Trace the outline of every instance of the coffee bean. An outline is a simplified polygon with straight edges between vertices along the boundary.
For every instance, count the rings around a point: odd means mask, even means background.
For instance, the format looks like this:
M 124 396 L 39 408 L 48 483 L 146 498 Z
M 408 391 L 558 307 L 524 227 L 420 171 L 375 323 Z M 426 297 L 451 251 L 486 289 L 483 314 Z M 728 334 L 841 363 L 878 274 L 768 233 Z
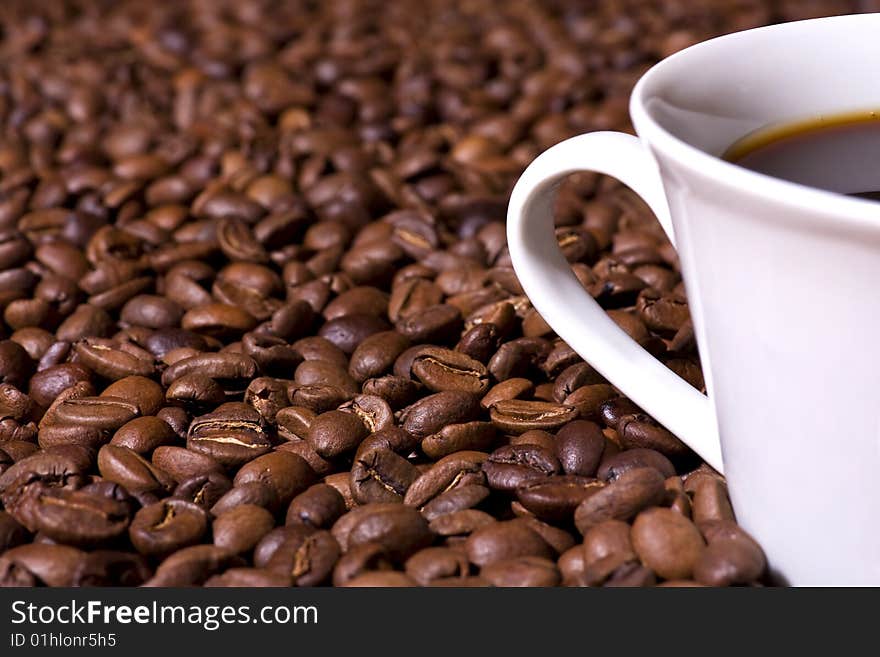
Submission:
M 436 497 L 455 488 L 474 484 L 481 485 L 485 483 L 485 476 L 482 471 L 482 464 L 489 457 L 485 452 L 463 451 L 442 458 L 417 478 L 410 486 L 404 498 L 404 503 L 417 507 L 422 507 Z
M 142 416 L 156 415 L 165 403 L 165 394 L 160 385 L 151 379 L 140 376 L 129 376 L 114 382 L 104 389 L 100 395 L 120 398 L 134 404 Z
M 611 455 L 603 459 L 598 469 L 597 476 L 604 481 L 613 481 L 627 471 L 633 469 L 647 467 L 653 468 L 659 472 L 665 477 L 675 476 L 675 469 L 671 462 L 661 453 L 651 449 L 634 448 Z
M 368 504 L 374 502 L 402 502 L 407 489 L 418 476 L 418 471 L 410 462 L 389 449 L 376 448 L 359 451 L 351 470 L 350 486 L 353 498 L 360 504 Z
M 430 544 L 432 537 L 427 522 L 415 508 L 401 504 L 367 504 L 358 508 L 359 516 L 347 534 L 344 544 L 352 547 L 365 543 L 376 542 L 383 546 L 391 558 L 400 561 L 405 560 L 409 555 Z
M 635 518 L 632 529 L 632 540 L 633 546 L 643 563 L 660 576 L 666 579 L 686 579 L 690 577 L 704 547 L 703 541 L 698 530 L 690 520 L 669 509 L 656 508 L 643 511 Z
M 493 423 L 500 429 L 507 432 L 518 434 L 532 429 L 552 430 L 557 429 L 577 417 L 577 410 L 573 408 L 542 401 L 504 400 L 495 404 L 490 410 L 490 416 Z
M 605 520 L 595 525 L 584 534 L 583 549 L 584 564 L 591 564 L 611 556 L 620 557 L 623 561 L 634 559 L 635 555 L 630 536 L 630 526 L 625 522 L 618 520 Z
M 667 456 L 677 456 L 689 453 L 689 448 L 670 432 L 652 422 L 647 416 L 638 414 L 624 416 L 618 420 L 616 428 L 623 446 L 627 448 L 646 448 L 653 449 Z
M 111 445 L 126 447 L 142 455 L 150 453 L 157 447 L 170 444 L 176 440 L 176 435 L 171 427 L 164 421 L 154 416 L 133 418 L 116 430 L 110 442 Z
M 313 420 L 309 428 L 307 439 L 318 454 L 326 458 L 332 458 L 354 450 L 369 433 L 369 429 L 356 414 L 339 411 L 329 411 L 318 416 Z
M 232 483 L 226 475 L 216 472 L 210 472 L 203 475 L 196 475 L 182 480 L 174 490 L 173 496 L 187 501 L 207 510 L 212 508 L 232 487 Z
M 422 348 L 412 361 L 411 371 L 424 385 L 435 392 L 450 391 L 461 391 L 473 394 L 484 394 L 489 384 L 485 365 L 457 351 L 435 348 Z
M 140 509 L 134 517 L 129 528 L 129 537 L 135 548 L 144 556 L 163 558 L 185 547 L 198 543 L 207 530 L 207 515 L 201 507 L 181 499 L 170 498 Z
M 643 508 L 661 503 L 665 496 L 664 477 L 654 468 L 636 468 L 626 472 L 615 480 L 586 499 L 576 508 L 574 519 L 578 529 L 583 535 L 591 528 L 604 520 L 617 519 L 626 520 L 638 513 Z
M 557 586 L 561 579 L 560 573 L 554 562 L 546 558 L 531 556 L 524 556 L 512 559 L 494 562 L 481 569 L 481 576 L 494 586 L 507 587 L 550 587 Z
M 557 432 L 556 439 L 556 454 L 563 471 L 567 474 L 591 477 L 595 475 L 605 448 L 605 439 L 597 424 L 583 420 L 578 420 L 569 423 Z
M 233 487 L 221 496 L 210 509 L 211 515 L 217 517 L 235 507 L 243 504 L 254 505 L 273 510 L 278 506 L 277 494 L 272 486 L 257 480 L 242 483 Z
M 541 480 L 550 475 L 557 474 L 560 470 L 560 464 L 553 454 L 540 447 L 532 445 L 508 445 L 494 451 L 482 465 L 490 488 L 511 492 L 531 482 Z
M 98 469 L 104 478 L 119 484 L 132 493 L 165 492 L 170 492 L 175 485 L 174 479 L 168 474 L 159 468 L 148 462 L 141 456 L 129 448 L 112 445 L 104 445 L 98 453 L 97 460 Z
M 464 538 L 480 528 L 495 523 L 495 518 L 485 512 L 475 509 L 464 509 L 442 515 L 430 521 L 429 527 L 432 532 L 440 536 Z
M 80 550 L 70 546 L 39 543 L 31 543 L 13 548 L 0 555 L 0 587 L 14 586 L 18 587 L 43 585 L 57 587 L 70 586 L 80 563 L 87 555 Z
M 549 476 L 545 479 L 531 480 L 516 489 L 516 497 L 522 505 L 542 520 L 559 524 L 571 523 L 574 512 L 577 506 L 605 485 L 599 480 L 573 475 Z
M 418 552 L 409 558 L 404 565 L 406 574 L 422 586 L 428 586 L 433 580 L 445 577 L 464 577 L 471 571 L 467 558 L 462 552 L 445 547 L 429 547 Z
M 480 411 L 478 397 L 465 391 L 454 391 L 450 390 L 427 396 L 406 409 L 401 415 L 401 426 L 407 431 L 419 438 L 424 438 L 440 431 L 447 425 L 471 421 L 479 419 Z
M 362 341 L 352 353 L 349 366 L 349 373 L 355 381 L 362 383 L 368 379 L 381 376 L 389 372 L 398 356 L 410 346 L 410 341 L 405 337 L 394 331 L 382 331 L 369 336 Z
M 316 528 L 329 528 L 346 512 L 345 500 L 335 488 L 326 484 L 315 484 L 292 499 L 287 511 L 286 524 L 290 525 L 300 523 Z
M 180 482 L 196 476 L 203 476 L 213 473 L 222 474 L 223 470 L 221 463 L 210 456 L 175 446 L 160 446 L 155 449 L 152 456 L 153 465 L 170 475 L 175 481 Z
M 210 457 L 227 467 L 239 466 L 257 457 L 267 453 L 272 448 L 263 417 L 252 407 L 240 402 L 230 402 L 221 405 L 212 413 L 195 418 L 191 423 L 187 437 L 187 448 Z
M 249 504 L 241 504 L 216 517 L 213 523 L 213 530 L 214 544 L 230 552 L 240 554 L 246 553 L 253 549 L 256 545 L 274 526 L 274 520 L 271 513 L 263 507 Z
M 108 542 L 123 533 L 129 525 L 129 510 L 126 504 L 92 493 L 37 484 L 32 486 L 12 504 L 7 504 L 7 509 L 19 523 L 32 532 L 38 531 L 59 542 L 77 546 L 93 546 Z
M 465 547 L 469 560 L 474 564 L 480 567 L 515 558 L 528 556 L 541 557 L 549 559 L 553 557 L 553 552 L 548 544 L 522 520 L 510 520 L 490 524 L 478 529 L 471 534 L 465 543 Z
M 289 539 L 282 542 L 274 552 L 266 564 L 267 570 L 288 574 L 296 586 L 317 586 L 330 579 L 334 567 L 341 553 L 336 539 L 327 530 L 318 530 L 302 538 Z
M 274 493 L 279 506 L 283 507 L 289 504 L 292 498 L 314 483 L 315 476 L 314 472 L 305 460 L 294 454 L 280 451 L 276 451 L 256 458 L 240 468 L 234 479 L 234 485 L 237 487 L 250 482 L 259 482 L 267 484 Z
M 333 586 L 340 586 L 357 576 L 365 572 L 393 569 L 393 565 L 389 559 L 383 546 L 375 541 L 353 546 L 342 555 L 334 568 L 333 577 Z

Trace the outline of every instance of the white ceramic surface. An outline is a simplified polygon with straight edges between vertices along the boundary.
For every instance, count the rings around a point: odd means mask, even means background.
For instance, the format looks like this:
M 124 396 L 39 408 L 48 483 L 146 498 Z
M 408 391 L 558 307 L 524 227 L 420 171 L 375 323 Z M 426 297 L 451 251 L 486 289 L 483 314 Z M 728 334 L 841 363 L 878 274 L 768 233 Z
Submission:
M 552 147 L 530 164 L 513 191 L 508 212 L 508 241 L 514 267 L 532 303 L 559 335 L 608 379 L 726 475 L 739 523 L 761 541 L 775 575 L 796 585 L 880 585 L 880 287 L 880 203 L 847 197 L 755 173 L 721 160 L 718 155 L 743 135 L 770 124 L 851 111 L 880 109 L 880 14 L 817 19 L 751 30 L 715 39 L 684 50 L 653 67 L 634 88 L 630 110 L 639 137 L 607 132 L 584 134 Z M 551 212 L 554 189 L 565 175 L 584 169 L 615 176 L 642 196 L 654 210 L 679 252 L 709 394 L 702 396 L 631 341 L 581 288 L 555 244 Z

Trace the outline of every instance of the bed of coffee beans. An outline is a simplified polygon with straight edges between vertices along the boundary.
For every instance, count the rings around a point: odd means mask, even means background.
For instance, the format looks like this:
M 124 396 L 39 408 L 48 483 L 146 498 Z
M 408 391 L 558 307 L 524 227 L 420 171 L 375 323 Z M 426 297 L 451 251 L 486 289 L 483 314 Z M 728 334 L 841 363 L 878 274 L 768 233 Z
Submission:
M 250 0 L 6 2 L 0 8 L 0 312 L 0 585 L 410 586 L 538 586 L 749 585 L 769 583 L 763 550 L 736 524 L 724 481 L 557 338 L 522 293 L 505 247 L 505 200 L 520 171 L 542 150 L 571 135 L 594 129 L 628 129 L 627 97 L 634 80 L 657 59 L 714 34 L 811 15 L 877 9 L 874 2 L 640 0 L 591 2 L 348 0 L 321 3 Z M 575 175 L 562 187 L 557 208 L 558 243 L 584 286 L 633 338 L 698 389 L 704 386 L 675 255 L 646 208 L 619 183 L 592 175 Z

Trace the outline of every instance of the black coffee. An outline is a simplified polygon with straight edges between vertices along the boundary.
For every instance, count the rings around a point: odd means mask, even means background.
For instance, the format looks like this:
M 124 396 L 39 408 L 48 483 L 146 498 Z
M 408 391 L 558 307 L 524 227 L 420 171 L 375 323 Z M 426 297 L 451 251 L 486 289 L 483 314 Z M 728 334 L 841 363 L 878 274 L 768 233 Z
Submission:
M 809 119 L 799 122 L 773 126 L 756 131 L 733 144 L 724 155 L 724 159 L 761 173 L 817 188 L 880 201 L 880 115 L 876 112 L 862 112 Z

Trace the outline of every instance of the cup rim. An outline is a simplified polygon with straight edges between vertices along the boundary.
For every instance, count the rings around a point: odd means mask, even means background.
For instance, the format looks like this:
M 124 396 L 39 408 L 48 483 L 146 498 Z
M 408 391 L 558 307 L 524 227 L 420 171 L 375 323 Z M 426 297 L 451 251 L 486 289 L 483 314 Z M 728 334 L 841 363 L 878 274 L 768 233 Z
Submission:
M 706 40 L 679 51 L 655 64 L 637 82 L 631 95 L 629 109 L 636 132 L 650 146 L 670 157 L 682 166 L 734 188 L 804 211 L 804 219 L 815 217 L 817 213 L 838 215 L 839 220 L 855 226 L 875 228 L 880 225 L 880 203 L 790 181 L 754 171 L 706 152 L 690 144 L 660 125 L 649 112 L 645 104 L 645 89 L 652 79 L 663 72 L 671 62 L 685 59 L 717 46 L 719 42 L 730 42 L 758 32 L 781 32 L 806 23 L 852 22 L 866 19 L 880 20 L 880 13 L 867 14 L 852 14 L 795 21 L 739 31 Z

